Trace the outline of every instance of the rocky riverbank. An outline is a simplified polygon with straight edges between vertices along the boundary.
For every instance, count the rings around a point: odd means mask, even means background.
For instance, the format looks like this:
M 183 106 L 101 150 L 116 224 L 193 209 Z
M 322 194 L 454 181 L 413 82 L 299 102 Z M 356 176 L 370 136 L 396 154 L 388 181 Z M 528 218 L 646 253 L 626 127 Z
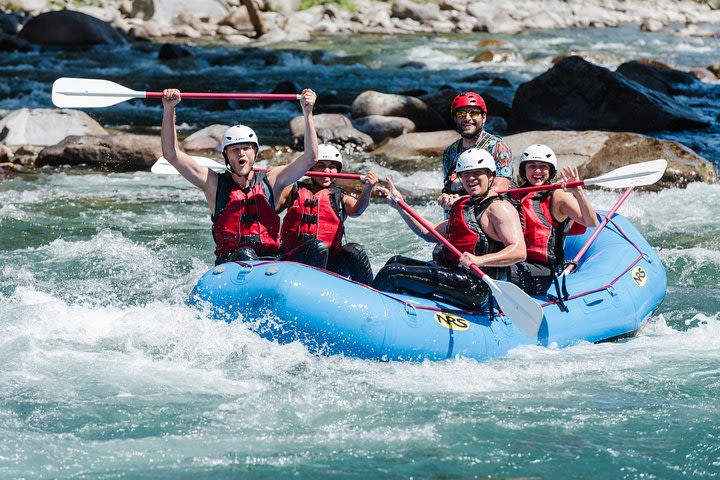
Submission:
M 155 39 L 169 37 L 196 39 L 207 38 L 235 44 L 247 44 L 255 42 L 262 44 L 305 40 L 314 34 L 364 33 L 369 34 L 459 33 L 486 32 L 495 34 L 520 33 L 527 29 L 554 29 L 574 27 L 611 27 L 623 24 L 634 24 L 647 32 L 671 29 L 684 36 L 717 36 L 719 31 L 705 24 L 720 24 L 719 2 L 707 2 L 663 0 L 650 1 L 632 0 L 590 0 L 569 2 L 560 0 L 515 0 L 503 2 L 459 2 L 448 0 L 432 2 L 357 0 L 329 3 L 317 1 L 318 5 L 300 10 L 301 0 L 255 0 L 256 15 L 245 6 L 248 2 L 237 0 L 179 0 L 171 2 L 156 0 L 97 0 L 91 1 L 3 0 L 0 4 L 9 14 L 4 16 L 0 30 L 10 35 L 17 33 L 28 20 L 48 11 L 65 9 L 78 11 L 109 23 L 127 38 Z

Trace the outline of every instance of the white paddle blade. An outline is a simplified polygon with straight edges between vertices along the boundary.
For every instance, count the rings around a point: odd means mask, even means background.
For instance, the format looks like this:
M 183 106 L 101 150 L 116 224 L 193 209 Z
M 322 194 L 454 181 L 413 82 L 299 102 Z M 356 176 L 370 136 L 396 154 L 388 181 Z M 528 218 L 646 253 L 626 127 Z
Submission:
M 608 188 L 624 188 L 648 185 L 655 183 L 662 177 L 667 167 L 667 161 L 663 159 L 656 160 L 628 165 L 617 169 L 595 178 L 585 180 L 585 185 L 597 185 Z
M 151 172 L 156 174 L 179 175 L 180 173 L 174 168 L 172 164 L 163 157 L 161 156 L 151 168 Z M 225 166 L 207 157 L 195 156 L 189 156 L 199 164 L 220 173 L 224 172 L 227 168 Z
M 488 285 L 500 308 L 505 315 L 510 319 L 512 323 L 528 337 L 532 339 L 536 337 L 543 319 L 544 315 L 541 305 L 516 285 L 505 281 L 493 280 L 486 275 L 482 278 Z
M 111 106 L 135 98 L 145 98 L 145 92 L 135 91 L 106 80 L 62 77 L 53 83 L 52 94 L 52 103 L 59 108 L 97 108 Z

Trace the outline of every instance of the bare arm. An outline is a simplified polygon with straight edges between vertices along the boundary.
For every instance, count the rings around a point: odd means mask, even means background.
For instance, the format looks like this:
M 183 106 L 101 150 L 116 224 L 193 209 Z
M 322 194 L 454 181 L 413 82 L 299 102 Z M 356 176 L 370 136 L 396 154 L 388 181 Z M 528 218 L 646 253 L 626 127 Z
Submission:
M 363 190 L 357 199 L 346 194 L 343 198 L 346 214 L 351 217 L 358 217 L 364 212 L 369 205 L 372 191 L 378 183 L 378 177 L 376 173 L 371 170 L 365 177 Z
M 188 155 L 180 149 L 175 126 L 175 106 L 181 101 L 181 93 L 175 89 L 165 89 L 163 93 L 163 114 L 161 130 L 161 143 L 163 155 L 183 177 L 195 186 L 202 190 L 211 207 L 214 206 L 214 202 L 218 179 L 217 173 L 197 163 Z
M 274 168 L 267 174 L 268 182 L 273 190 L 273 194 L 276 199 L 276 208 L 280 193 L 283 189 L 299 180 L 317 161 L 318 155 L 318 145 L 317 134 L 314 125 L 312 114 L 312 110 L 317 98 L 316 93 L 309 89 L 304 89 L 300 101 L 303 110 L 303 114 L 305 121 L 304 152 L 296 159 L 288 165 Z
M 492 185 L 492 189 L 498 191 L 505 191 L 509 189 L 510 187 L 510 179 L 506 177 L 495 177 Z
M 416 220 L 405 212 L 393 198 L 403 199 L 402 195 L 396 188 L 390 177 L 387 177 L 387 181 L 390 188 L 386 188 L 379 185 L 377 187 L 381 192 L 387 196 L 388 202 L 389 205 L 398 211 L 401 217 L 414 233 L 428 242 L 438 242 L 436 237 Z M 436 231 L 446 238 L 447 234 L 447 220 L 434 225 L 434 230 Z
M 575 187 L 562 191 L 558 190 L 554 192 L 553 203 L 553 214 L 557 220 L 562 221 L 568 218 L 587 227 L 594 227 L 598 225 L 598 221 L 596 213 L 585 193 L 583 187 Z M 561 172 L 564 183 L 579 180 L 579 176 L 575 167 L 565 166 Z
M 460 264 L 464 266 L 475 265 L 479 267 L 486 266 L 507 266 L 526 259 L 526 247 L 518 212 L 508 201 L 494 201 L 485 212 L 486 219 L 488 227 L 486 231 L 494 240 L 500 241 L 506 246 L 498 252 L 477 256 L 465 252 L 460 259 Z

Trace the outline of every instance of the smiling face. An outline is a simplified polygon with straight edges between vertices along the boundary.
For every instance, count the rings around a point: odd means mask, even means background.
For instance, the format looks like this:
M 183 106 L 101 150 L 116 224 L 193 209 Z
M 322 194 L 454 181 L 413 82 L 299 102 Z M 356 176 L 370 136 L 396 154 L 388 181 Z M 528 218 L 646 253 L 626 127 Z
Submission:
M 235 174 L 240 176 L 247 177 L 252 170 L 257 152 L 257 148 L 255 144 L 251 143 L 241 143 L 227 146 L 224 152 Z
M 338 163 L 333 161 L 323 160 L 319 160 L 311 169 L 311 171 L 334 173 L 338 173 Z M 313 177 L 312 179 L 313 183 L 319 187 L 325 188 L 330 186 L 332 183 L 332 178 L 328 177 Z
M 524 173 L 528 183 L 533 186 L 542 185 L 546 183 L 550 178 L 550 173 L 551 165 L 545 162 L 533 161 L 526 162 L 523 162 Z
M 462 137 L 467 138 L 471 138 L 479 135 L 483 128 L 486 118 L 481 109 L 477 107 L 463 107 L 453 112 L 456 126 Z
M 489 190 L 495 175 L 488 169 L 483 168 L 481 169 L 467 170 L 460 173 L 460 179 L 465 190 L 470 196 L 484 196 Z

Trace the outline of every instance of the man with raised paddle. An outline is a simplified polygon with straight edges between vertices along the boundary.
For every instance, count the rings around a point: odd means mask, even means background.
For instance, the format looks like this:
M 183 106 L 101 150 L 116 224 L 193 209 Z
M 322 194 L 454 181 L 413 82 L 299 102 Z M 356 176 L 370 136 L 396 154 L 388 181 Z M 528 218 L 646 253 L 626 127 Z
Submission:
M 286 205 L 283 190 L 297 181 L 318 161 L 318 143 L 312 115 L 312 110 L 316 100 L 316 93 L 306 88 L 299 97 L 305 121 L 304 152 L 290 164 L 274 168 L 266 173 L 252 171 L 259 148 L 258 137 L 252 129 L 243 125 L 232 126 L 222 135 L 222 153 L 226 163 L 227 172 L 219 173 L 197 163 L 179 147 L 175 125 L 175 106 L 181 101 L 182 93 L 176 89 L 165 89 L 163 93 L 162 101 L 164 109 L 162 122 L 161 137 L 163 155 L 183 177 L 203 192 L 211 212 L 213 236 L 216 244 L 216 265 L 231 260 L 251 260 L 260 257 L 278 257 L 280 253 L 280 213 Z M 314 251 L 294 251 L 297 256 L 291 259 L 313 265 Z M 324 263 L 324 258 L 318 261 Z

